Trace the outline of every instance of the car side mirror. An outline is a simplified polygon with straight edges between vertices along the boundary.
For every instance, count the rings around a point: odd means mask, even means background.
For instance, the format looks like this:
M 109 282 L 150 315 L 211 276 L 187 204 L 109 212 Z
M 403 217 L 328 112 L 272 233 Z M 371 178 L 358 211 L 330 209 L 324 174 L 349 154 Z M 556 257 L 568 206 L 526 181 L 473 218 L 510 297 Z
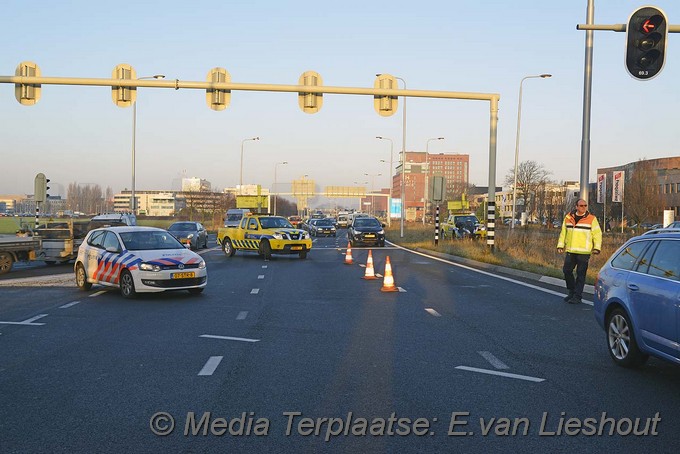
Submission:
M 381 225 L 384 229 L 386 226 L 386 224 L 382 223 L 381 224 Z

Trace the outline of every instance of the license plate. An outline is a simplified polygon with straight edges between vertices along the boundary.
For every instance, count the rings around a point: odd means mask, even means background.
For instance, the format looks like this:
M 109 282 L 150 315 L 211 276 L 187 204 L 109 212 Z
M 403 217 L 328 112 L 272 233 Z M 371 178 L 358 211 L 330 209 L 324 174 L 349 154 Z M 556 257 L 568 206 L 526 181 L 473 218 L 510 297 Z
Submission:
M 292 245 L 291 250 L 301 250 L 304 248 L 301 246 L 293 246 Z
M 373 234 L 366 234 L 365 237 L 368 238 L 373 238 L 376 236 Z
M 172 274 L 172 279 L 176 279 L 193 278 L 195 277 L 195 273 L 193 272 L 178 272 L 180 273 L 176 273 Z

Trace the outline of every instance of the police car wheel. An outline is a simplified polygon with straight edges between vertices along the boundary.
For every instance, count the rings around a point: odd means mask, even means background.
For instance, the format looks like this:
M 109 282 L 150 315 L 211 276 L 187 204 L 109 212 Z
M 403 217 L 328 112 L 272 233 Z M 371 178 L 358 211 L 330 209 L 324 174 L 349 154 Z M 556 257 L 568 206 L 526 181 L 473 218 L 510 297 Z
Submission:
M 120 280 L 120 287 L 121 295 L 125 298 L 130 299 L 135 298 L 136 294 L 133 277 L 129 271 L 126 270 L 121 273 Z
M 86 291 L 91 289 L 92 284 L 87 281 L 86 274 L 85 270 L 83 265 L 79 263 L 76 268 L 76 283 L 78 287 L 82 290 Z

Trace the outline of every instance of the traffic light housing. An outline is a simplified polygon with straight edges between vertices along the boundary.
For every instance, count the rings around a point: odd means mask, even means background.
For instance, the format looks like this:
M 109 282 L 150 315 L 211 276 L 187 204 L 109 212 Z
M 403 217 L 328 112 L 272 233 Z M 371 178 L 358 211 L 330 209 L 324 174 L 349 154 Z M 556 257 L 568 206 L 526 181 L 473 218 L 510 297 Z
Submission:
M 50 179 L 47 179 L 43 173 L 40 173 L 36 175 L 34 182 L 34 198 L 36 202 L 46 202 L 48 195 L 46 191 L 50 189 L 47 185 L 50 181 Z
M 645 6 L 635 10 L 629 18 L 626 30 L 626 47 L 625 64 L 630 75 L 637 80 L 650 80 L 660 73 L 664 66 L 668 31 L 668 23 L 666 15 L 660 8 Z

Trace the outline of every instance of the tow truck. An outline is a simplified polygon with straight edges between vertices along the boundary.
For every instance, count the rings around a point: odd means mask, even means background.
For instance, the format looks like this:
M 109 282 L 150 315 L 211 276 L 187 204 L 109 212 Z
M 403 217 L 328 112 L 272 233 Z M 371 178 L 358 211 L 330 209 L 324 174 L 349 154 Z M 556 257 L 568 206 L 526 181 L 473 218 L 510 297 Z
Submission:
M 223 251 L 227 257 L 232 257 L 237 250 L 256 252 L 267 260 L 271 258 L 272 254 L 298 254 L 301 259 L 305 259 L 312 246 L 312 241 L 308 232 L 293 227 L 285 217 L 257 214 L 245 215 L 237 227 L 223 227 L 218 230 L 217 242 L 221 245 Z

